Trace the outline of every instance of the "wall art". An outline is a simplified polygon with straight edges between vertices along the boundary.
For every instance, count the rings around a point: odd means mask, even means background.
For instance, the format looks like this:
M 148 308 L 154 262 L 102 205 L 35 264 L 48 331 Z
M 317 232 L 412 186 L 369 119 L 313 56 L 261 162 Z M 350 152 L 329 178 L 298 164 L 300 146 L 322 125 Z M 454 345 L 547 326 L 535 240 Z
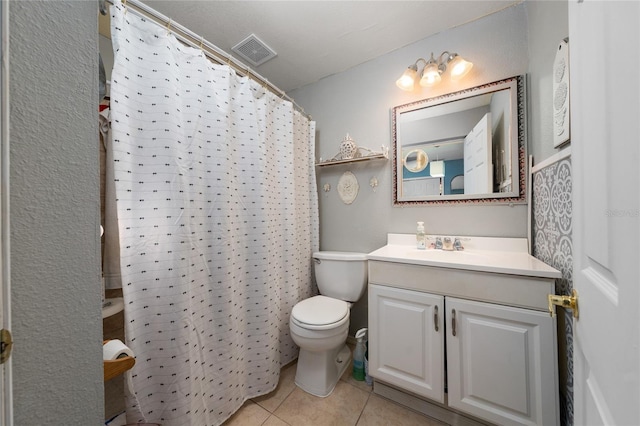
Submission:
M 569 125 L 570 117 L 570 101 L 569 96 L 570 92 L 569 75 L 569 52 L 568 39 L 564 39 L 559 44 L 556 53 L 553 69 L 553 127 L 554 147 L 558 147 L 570 140 L 570 129 Z

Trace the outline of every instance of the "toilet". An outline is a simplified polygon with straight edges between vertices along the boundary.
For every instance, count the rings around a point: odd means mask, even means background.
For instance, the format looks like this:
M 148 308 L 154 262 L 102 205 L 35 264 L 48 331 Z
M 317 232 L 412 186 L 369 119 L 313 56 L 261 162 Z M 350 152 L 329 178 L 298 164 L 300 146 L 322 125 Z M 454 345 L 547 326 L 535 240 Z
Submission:
M 316 280 L 320 294 L 299 302 L 293 307 L 290 319 L 290 331 L 292 339 L 300 348 L 295 379 L 296 385 L 306 392 L 316 396 L 323 397 L 330 395 L 345 370 L 351 366 L 351 353 L 346 344 L 349 326 L 350 305 L 361 298 L 367 286 L 367 255 L 363 253 L 328 251 L 320 251 L 313 254 Z

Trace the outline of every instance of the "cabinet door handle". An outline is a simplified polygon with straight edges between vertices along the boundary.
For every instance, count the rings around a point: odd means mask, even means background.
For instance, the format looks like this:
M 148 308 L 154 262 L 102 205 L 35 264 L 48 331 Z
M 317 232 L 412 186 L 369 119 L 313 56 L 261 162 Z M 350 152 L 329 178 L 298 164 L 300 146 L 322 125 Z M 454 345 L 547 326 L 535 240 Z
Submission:
M 438 310 L 438 306 L 437 304 L 434 308 L 434 323 L 435 331 L 438 332 L 439 330 L 439 325 Z
M 455 309 L 452 309 L 452 335 L 455 336 L 456 336 L 456 313 Z

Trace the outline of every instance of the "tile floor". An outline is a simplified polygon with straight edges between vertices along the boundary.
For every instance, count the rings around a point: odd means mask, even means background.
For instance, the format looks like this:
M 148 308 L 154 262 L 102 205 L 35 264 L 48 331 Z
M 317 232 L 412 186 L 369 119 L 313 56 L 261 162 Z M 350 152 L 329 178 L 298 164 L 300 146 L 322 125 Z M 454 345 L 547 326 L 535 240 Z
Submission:
M 351 369 L 347 369 L 331 395 L 325 398 L 320 398 L 306 393 L 296 386 L 294 382 L 296 367 L 296 362 L 283 368 L 277 388 L 269 394 L 247 401 L 240 410 L 224 423 L 224 426 L 339 426 L 385 426 L 389 425 L 400 426 L 443 426 L 444 424 L 372 393 L 372 387 L 351 378 Z

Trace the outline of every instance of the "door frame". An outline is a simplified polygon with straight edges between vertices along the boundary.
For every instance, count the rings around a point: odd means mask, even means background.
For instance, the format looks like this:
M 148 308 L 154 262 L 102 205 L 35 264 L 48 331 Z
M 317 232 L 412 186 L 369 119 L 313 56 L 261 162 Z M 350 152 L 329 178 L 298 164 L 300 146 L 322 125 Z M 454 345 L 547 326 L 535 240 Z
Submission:
M 11 330 L 10 291 L 10 235 L 9 192 L 10 188 L 9 181 L 10 172 L 9 165 L 9 104 L 9 0 L 2 0 L 0 4 L 0 189 L 0 323 L 0 328 Z M 13 425 L 11 357 L 0 368 L 0 423 L 9 426 Z

